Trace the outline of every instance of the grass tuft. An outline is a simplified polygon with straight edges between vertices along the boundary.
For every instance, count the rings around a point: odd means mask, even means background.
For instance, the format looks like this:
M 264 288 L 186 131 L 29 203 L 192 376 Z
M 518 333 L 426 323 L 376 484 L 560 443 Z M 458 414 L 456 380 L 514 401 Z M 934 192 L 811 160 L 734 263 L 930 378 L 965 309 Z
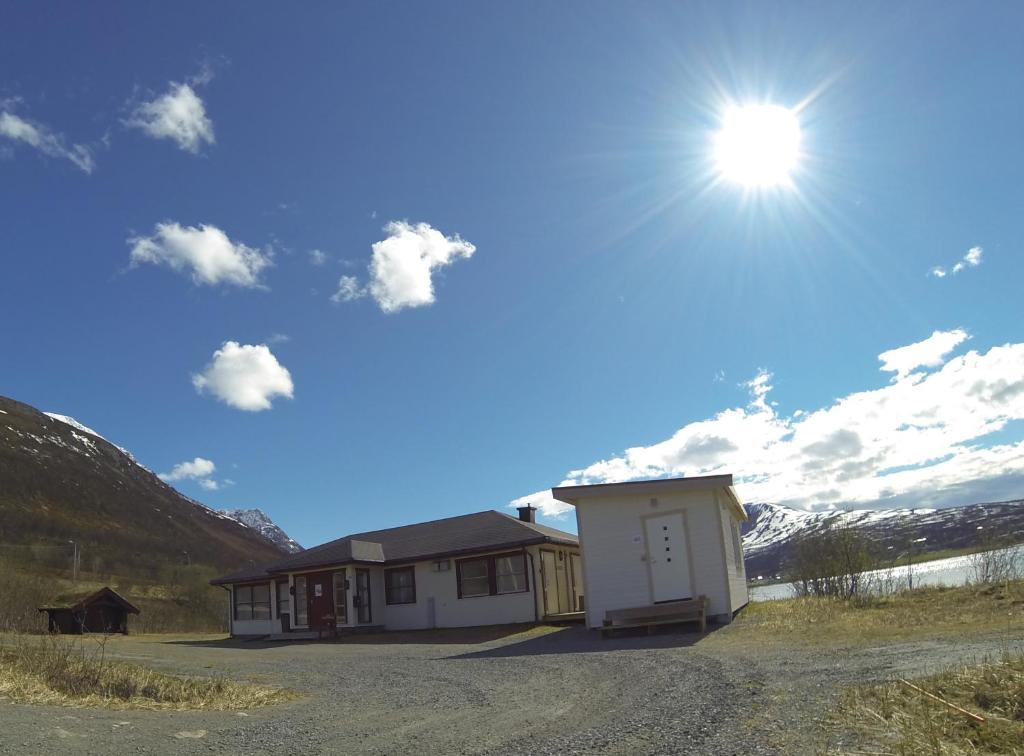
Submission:
M 295 695 L 285 690 L 260 685 L 239 683 L 222 678 L 182 677 L 107 658 L 105 639 L 94 640 L 91 648 L 82 640 L 75 641 L 55 635 L 32 639 L 16 636 L 0 648 L 0 694 L 15 702 L 72 706 L 95 706 L 120 709 L 225 710 L 249 709 L 290 700 Z
M 884 684 L 853 689 L 847 692 L 829 723 L 831 731 L 848 733 L 857 744 L 829 748 L 829 753 L 883 753 L 904 756 L 959 756 L 969 754 L 1024 754 L 1024 653 L 1007 652 L 997 659 L 974 665 L 957 667 L 917 681 L 915 685 L 940 698 L 985 718 L 985 723 L 978 723 L 894 680 Z
M 750 603 L 733 624 L 715 640 L 724 643 L 763 642 L 768 638 L 778 639 L 777 643 L 798 644 L 854 645 L 905 639 L 939 638 L 984 632 L 1018 632 L 1024 620 L 1024 580 L 998 584 L 924 588 L 890 595 L 849 599 L 806 597 Z

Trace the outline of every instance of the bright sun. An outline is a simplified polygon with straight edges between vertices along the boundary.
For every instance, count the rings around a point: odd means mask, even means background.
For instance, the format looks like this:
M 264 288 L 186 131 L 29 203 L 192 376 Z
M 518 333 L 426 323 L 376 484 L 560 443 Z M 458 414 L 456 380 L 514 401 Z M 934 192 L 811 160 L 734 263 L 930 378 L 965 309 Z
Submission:
M 790 175 L 799 160 L 801 132 L 795 112 L 777 105 L 750 105 L 731 109 L 724 116 L 721 130 L 715 135 L 714 154 L 718 169 L 722 176 L 749 188 L 776 186 L 789 183 Z

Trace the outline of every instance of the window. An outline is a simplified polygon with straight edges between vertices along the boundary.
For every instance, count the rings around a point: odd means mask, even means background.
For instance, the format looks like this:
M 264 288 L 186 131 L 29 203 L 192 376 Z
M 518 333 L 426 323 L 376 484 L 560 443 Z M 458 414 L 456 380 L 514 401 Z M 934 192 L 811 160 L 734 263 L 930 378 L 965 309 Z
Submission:
M 294 624 L 300 626 L 304 626 L 308 625 L 307 576 L 296 576 L 294 579 Z
M 744 572 L 744 566 L 739 528 L 738 524 L 730 520 L 732 540 L 734 565 L 737 571 L 741 574 Z
M 276 584 L 277 596 L 277 616 L 280 617 L 285 614 L 290 614 L 290 603 L 289 585 L 287 581 L 281 581 Z
M 496 557 L 494 561 L 496 578 L 496 594 L 526 592 L 526 574 L 524 555 L 519 555 Z
M 464 598 L 525 592 L 529 589 L 526 567 L 525 555 L 520 553 L 491 556 L 473 559 L 461 560 L 456 563 L 458 578 L 459 598 Z
M 253 585 L 236 586 L 234 590 L 235 604 L 235 620 L 266 620 L 271 618 L 270 583 Z
M 459 580 L 459 597 L 463 598 L 490 595 L 489 559 L 466 560 L 458 562 Z
M 416 602 L 415 581 L 415 570 L 413 566 L 408 567 L 385 570 L 385 591 L 387 604 L 410 604 Z
M 346 571 L 340 571 L 333 574 L 333 581 L 335 596 L 335 612 L 337 624 L 347 624 L 347 584 Z

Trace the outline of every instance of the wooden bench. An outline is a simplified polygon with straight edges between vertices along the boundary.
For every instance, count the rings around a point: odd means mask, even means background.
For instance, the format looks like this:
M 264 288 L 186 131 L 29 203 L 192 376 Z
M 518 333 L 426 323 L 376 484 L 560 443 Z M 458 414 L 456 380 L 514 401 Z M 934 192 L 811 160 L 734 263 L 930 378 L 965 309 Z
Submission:
M 606 611 L 601 631 L 602 637 L 606 637 L 613 631 L 622 629 L 646 627 L 650 635 L 656 626 L 698 621 L 701 633 L 706 631 L 706 615 L 708 603 L 707 597 L 702 595 L 696 598 L 642 607 Z

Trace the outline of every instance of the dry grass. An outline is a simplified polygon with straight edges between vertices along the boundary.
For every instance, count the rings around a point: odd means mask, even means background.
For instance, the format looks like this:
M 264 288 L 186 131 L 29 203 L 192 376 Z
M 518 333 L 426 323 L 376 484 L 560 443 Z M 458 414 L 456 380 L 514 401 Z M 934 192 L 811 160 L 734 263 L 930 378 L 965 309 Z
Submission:
M 0 695 L 19 703 L 116 708 L 120 709 L 219 710 L 248 709 L 293 699 L 295 694 L 280 689 L 259 685 L 238 683 L 222 678 L 182 677 L 163 673 L 137 665 L 109 659 L 104 639 L 71 640 L 57 636 L 46 636 L 32 639 L 15 636 L 0 645 Z
M 905 756 L 958 756 L 970 754 L 1024 754 L 1024 654 L 1017 652 L 981 664 L 956 668 L 915 682 L 922 689 L 986 719 L 985 723 L 978 723 L 894 680 L 882 685 L 855 689 L 847 693 L 829 724 L 833 732 L 843 732 L 856 746 L 832 745 L 827 751 L 831 753 L 869 753 Z M 833 743 L 840 739 L 833 735 Z
M 768 639 L 777 644 L 857 645 L 892 641 L 950 637 L 996 632 L 1020 632 L 1024 627 L 1024 581 L 1013 581 L 997 585 L 925 588 L 888 596 L 851 600 L 808 597 L 751 603 L 724 632 L 713 634 L 708 640 L 717 643 L 756 643 L 762 646 Z

